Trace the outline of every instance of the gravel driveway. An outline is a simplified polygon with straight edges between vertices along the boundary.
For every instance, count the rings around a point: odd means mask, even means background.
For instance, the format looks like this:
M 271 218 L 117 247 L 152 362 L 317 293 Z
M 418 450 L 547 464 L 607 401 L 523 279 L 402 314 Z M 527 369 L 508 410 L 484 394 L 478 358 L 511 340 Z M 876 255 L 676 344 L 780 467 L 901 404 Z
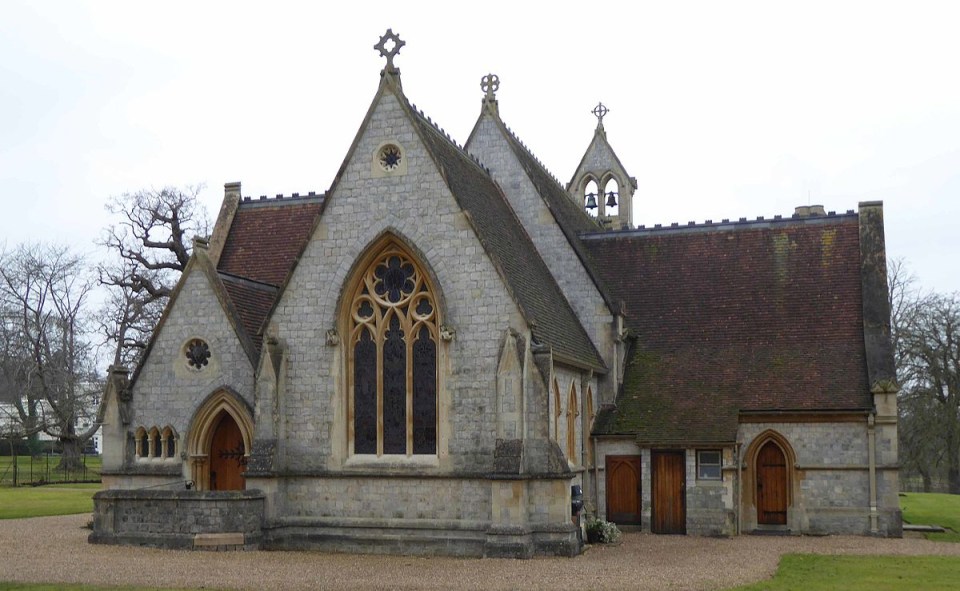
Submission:
M 815 537 L 764 537 L 746 536 L 730 539 L 625 534 L 620 546 L 594 546 L 577 558 L 540 558 L 529 560 L 432 558 L 338 554 L 311 552 L 194 552 L 93 545 L 87 543 L 89 514 L 0 521 L 0 581 L 35 582 L 69 582 L 110 585 L 184 586 L 231 589 L 465 589 L 720 589 L 772 576 L 782 553 L 941 555 L 960 555 L 960 544 L 935 543 L 916 538 L 896 540 L 841 536 Z

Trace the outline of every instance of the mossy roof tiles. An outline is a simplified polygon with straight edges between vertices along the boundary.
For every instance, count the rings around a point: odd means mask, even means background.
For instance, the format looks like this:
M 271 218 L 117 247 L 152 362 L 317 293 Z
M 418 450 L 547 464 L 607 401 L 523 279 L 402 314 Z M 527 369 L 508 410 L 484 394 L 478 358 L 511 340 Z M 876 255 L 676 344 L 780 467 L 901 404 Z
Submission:
M 624 382 L 614 407 L 601 410 L 593 431 L 598 434 L 635 435 L 638 441 L 656 444 L 734 441 L 740 411 L 830 411 L 867 409 L 871 407 L 865 356 L 861 292 L 859 228 L 856 214 L 809 220 L 786 220 L 777 223 L 741 224 L 704 231 L 638 231 L 588 236 L 583 240 L 611 291 L 625 302 L 626 321 L 634 339 L 625 364 Z

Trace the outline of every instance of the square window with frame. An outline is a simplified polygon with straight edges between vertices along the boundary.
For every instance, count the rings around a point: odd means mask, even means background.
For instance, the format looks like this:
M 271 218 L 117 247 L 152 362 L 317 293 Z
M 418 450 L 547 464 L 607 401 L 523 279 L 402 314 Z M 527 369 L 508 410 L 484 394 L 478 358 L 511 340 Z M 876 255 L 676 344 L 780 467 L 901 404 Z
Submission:
M 719 450 L 697 450 L 697 476 L 698 480 L 722 480 L 722 475 L 721 471 L 722 465 L 722 452 Z

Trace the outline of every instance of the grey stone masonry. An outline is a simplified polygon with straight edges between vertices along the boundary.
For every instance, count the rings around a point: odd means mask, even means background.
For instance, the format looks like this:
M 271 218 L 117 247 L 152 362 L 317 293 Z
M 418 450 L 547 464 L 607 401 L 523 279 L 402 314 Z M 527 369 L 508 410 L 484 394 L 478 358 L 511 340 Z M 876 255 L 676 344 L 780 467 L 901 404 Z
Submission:
M 523 334 L 527 329 L 518 308 L 469 223 L 457 204 L 397 98 L 390 92 L 384 92 L 356 141 L 355 147 L 328 199 L 323 217 L 280 299 L 268 330 L 286 345 L 288 362 L 281 438 L 285 438 L 287 467 L 294 470 L 340 469 L 347 456 L 346 386 L 341 366 L 345 338 L 339 347 L 326 345 L 326 331 L 340 327 L 342 292 L 358 258 L 386 232 L 394 235 L 419 257 L 435 284 L 441 323 L 457 330 L 452 342 L 440 342 L 439 423 L 438 470 L 492 470 L 496 435 L 496 373 L 501 336 L 508 326 Z M 377 151 L 387 141 L 401 146 L 408 167 L 403 174 L 373 174 L 372 169 Z
M 182 549 L 259 549 L 261 545 L 264 495 L 256 490 L 220 492 L 203 492 L 191 490 L 106 490 L 94 494 L 94 517 L 93 530 L 88 539 L 92 543 L 135 545 Z
M 231 388 L 252 406 L 254 390 L 253 366 L 215 292 L 210 279 L 199 264 L 190 264 L 175 299 L 166 313 L 166 318 L 155 337 L 150 352 L 136 378 L 132 393 L 131 432 L 141 425 L 149 430 L 153 426 L 163 429 L 167 425 L 173 427 L 181 443 L 186 441 L 188 427 L 197 409 L 210 394 L 225 386 Z M 201 339 L 209 345 L 210 356 L 207 364 L 198 370 L 188 364 L 184 348 L 191 339 Z

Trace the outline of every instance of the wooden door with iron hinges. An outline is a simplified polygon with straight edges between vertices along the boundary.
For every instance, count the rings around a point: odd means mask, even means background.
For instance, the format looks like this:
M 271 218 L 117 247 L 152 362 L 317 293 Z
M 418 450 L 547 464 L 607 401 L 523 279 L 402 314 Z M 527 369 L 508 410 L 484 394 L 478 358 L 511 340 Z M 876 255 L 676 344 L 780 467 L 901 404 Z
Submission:
M 242 435 L 239 427 L 231 415 L 226 412 L 221 412 L 221 416 L 217 423 L 211 440 L 210 459 L 210 490 L 243 490 L 245 486 L 245 480 L 243 474 L 246 469 L 246 452 Z

